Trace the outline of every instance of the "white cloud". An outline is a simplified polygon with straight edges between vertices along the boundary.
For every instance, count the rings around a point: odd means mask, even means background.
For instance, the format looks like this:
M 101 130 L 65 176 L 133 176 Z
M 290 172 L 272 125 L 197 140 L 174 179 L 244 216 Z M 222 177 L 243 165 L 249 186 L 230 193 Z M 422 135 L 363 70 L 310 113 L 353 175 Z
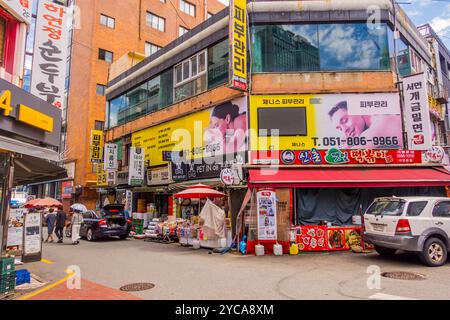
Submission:
M 218 1 L 227 6 L 229 6 L 229 0 L 218 0 Z
M 417 11 L 408 11 L 406 12 L 409 17 L 421 16 L 424 14 L 420 11 L 416 10 Z
M 430 23 L 435 32 L 439 34 L 440 35 L 444 35 L 449 33 L 450 31 L 450 17 L 442 18 L 444 17 L 436 17 L 432 19 L 431 23 Z

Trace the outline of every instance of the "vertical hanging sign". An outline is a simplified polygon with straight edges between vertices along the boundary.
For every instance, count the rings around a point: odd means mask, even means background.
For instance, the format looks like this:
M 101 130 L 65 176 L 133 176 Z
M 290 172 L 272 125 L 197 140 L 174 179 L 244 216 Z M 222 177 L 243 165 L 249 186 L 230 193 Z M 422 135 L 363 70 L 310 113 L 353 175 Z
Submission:
M 246 0 L 232 0 L 230 4 L 230 35 L 229 33 L 231 58 L 230 61 L 230 74 L 231 72 L 230 81 L 231 81 L 230 86 L 237 89 L 246 91 L 248 87 L 247 78 L 247 23 L 247 4 Z
M 140 147 L 130 147 L 129 172 L 129 186 L 139 186 L 144 184 L 145 170 L 145 156 L 144 149 Z
M 38 97 L 59 108 L 63 108 L 65 100 L 66 64 L 67 66 L 68 49 L 69 29 L 68 22 L 71 18 L 68 12 L 68 8 L 62 5 L 57 4 L 49 0 L 39 0 L 36 21 L 36 26 L 33 63 L 32 68 L 31 93 Z
M 104 169 L 107 170 L 117 170 L 118 168 L 118 148 L 117 144 L 111 143 L 107 143 L 106 145 L 105 143 L 104 154 L 105 157 L 104 162 Z
M 91 144 L 90 148 L 91 148 L 90 158 L 91 162 L 98 163 L 102 162 L 103 156 L 103 132 L 100 130 L 91 130 Z
M 427 81 L 424 73 L 414 75 L 403 78 L 404 98 L 404 102 L 406 122 L 405 124 L 408 137 L 408 148 L 412 150 L 426 150 L 430 149 L 432 145 L 431 136 L 431 127 L 430 112 L 428 100 Z

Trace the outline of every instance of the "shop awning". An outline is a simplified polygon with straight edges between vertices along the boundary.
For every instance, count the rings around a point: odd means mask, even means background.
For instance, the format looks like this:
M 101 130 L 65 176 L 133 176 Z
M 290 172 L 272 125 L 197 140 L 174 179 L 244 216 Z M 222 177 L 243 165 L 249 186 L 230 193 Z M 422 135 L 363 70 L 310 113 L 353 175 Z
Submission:
M 29 183 L 36 183 L 48 181 L 50 179 L 62 179 L 67 178 L 67 174 L 66 169 L 58 166 L 46 160 L 27 155 L 22 154 L 14 159 L 15 164 L 14 171 L 14 185 L 26 185 Z
M 283 168 L 273 169 L 269 168 L 249 169 L 249 184 L 251 187 L 266 186 L 304 187 L 305 188 L 320 187 L 324 188 L 355 187 L 400 187 L 423 186 L 443 186 L 450 185 L 450 172 L 442 167 L 388 167 L 367 168 L 357 167 L 347 168 L 343 167 L 333 168 Z

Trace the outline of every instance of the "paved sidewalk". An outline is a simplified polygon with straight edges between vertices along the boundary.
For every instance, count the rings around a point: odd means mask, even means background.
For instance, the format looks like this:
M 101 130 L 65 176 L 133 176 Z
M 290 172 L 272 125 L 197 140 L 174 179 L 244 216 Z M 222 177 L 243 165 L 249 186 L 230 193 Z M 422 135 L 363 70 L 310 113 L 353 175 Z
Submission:
M 81 289 L 67 289 L 67 282 L 62 280 L 55 286 L 50 285 L 30 294 L 30 297 L 24 296 L 25 300 L 142 300 L 142 299 L 126 292 L 125 292 L 98 284 L 81 278 Z

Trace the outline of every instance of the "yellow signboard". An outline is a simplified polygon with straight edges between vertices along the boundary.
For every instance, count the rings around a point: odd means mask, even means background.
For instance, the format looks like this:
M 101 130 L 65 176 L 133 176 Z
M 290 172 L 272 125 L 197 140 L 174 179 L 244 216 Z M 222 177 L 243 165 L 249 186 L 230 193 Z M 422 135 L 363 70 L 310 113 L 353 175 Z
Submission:
M 230 4 L 230 18 L 231 22 L 230 27 L 231 54 L 232 58 L 230 61 L 232 65 L 230 70 L 232 70 L 231 83 L 232 87 L 243 90 L 247 90 L 247 30 L 248 26 L 247 21 L 247 0 L 232 0 Z
M 26 106 L 21 104 L 19 107 L 19 111 L 18 120 L 22 122 L 26 123 L 32 126 L 39 128 L 48 132 L 53 132 L 53 118 L 38 111 Z
M 91 162 L 101 162 L 103 157 L 103 148 L 104 142 L 103 135 L 103 131 L 99 130 L 91 130 L 91 147 L 90 145 L 91 152 L 90 154 L 91 158 Z
M 96 164 L 97 174 L 97 186 L 107 186 L 107 174 L 105 170 L 104 169 L 104 164 L 102 163 L 98 163 Z
M 154 166 L 166 164 L 162 155 L 163 151 L 170 152 L 176 151 L 178 152 L 182 151 L 186 159 L 194 159 L 203 158 L 226 154 L 247 151 L 247 97 L 243 97 L 232 101 L 167 122 L 132 134 L 132 147 L 143 147 L 145 150 L 145 162 L 147 166 Z

